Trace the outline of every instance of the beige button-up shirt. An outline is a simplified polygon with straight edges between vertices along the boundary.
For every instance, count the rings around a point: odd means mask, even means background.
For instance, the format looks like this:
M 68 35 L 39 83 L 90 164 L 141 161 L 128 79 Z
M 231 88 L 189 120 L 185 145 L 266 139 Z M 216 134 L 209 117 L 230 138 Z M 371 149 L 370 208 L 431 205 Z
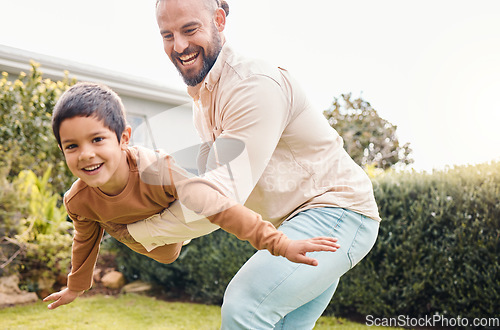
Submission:
M 194 101 L 194 123 L 203 141 L 207 143 L 200 154 L 199 168 L 206 171 L 205 178 L 219 186 L 222 191 L 256 212 L 276 226 L 301 211 L 314 207 L 329 206 L 346 208 L 362 214 L 375 220 L 380 220 L 371 182 L 366 174 L 343 149 L 343 140 L 329 124 L 318 109 L 313 109 L 299 85 L 285 69 L 271 66 L 261 61 L 248 59 L 237 54 L 226 43 L 213 67 L 203 82 L 197 86 L 187 88 Z M 228 154 L 239 154 L 236 149 L 243 149 L 234 162 L 219 160 Z
M 318 207 L 339 207 L 352 210 L 380 222 L 371 182 L 368 176 L 351 158 L 343 148 L 343 140 L 329 124 L 320 111 L 312 107 L 299 85 L 285 69 L 271 66 L 264 62 L 239 56 L 226 42 L 216 62 L 202 83 L 187 90 L 193 99 L 194 123 L 203 143 L 197 163 L 203 176 L 218 187 L 223 193 L 250 208 L 277 227 L 284 221 L 307 209 Z M 165 221 L 157 217 L 156 221 L 142 221 L 128 226 L 132 236 L 146 246 L 156 239 L 159 244 L 170 243 L 176 239 L 169 238 L 169 232 L 176 231 Z M 157 233 L 155 239 L 147 236 L 153 231 Z M 197 219 L 186 220 L 195 226 Z M 190 219 L 190 215 L 184 214 L 183 219 Z M 163 233 L 163 243 L 159 234 Z

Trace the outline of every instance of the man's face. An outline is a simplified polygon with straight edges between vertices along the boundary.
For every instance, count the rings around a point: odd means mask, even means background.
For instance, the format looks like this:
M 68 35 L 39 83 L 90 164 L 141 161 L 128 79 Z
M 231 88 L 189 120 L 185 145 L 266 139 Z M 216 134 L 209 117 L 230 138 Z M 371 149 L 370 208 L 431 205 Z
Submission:
M 214 12 L 206 7 L 204 0 L 163 0 L 159 2 L 157 9 L 157 20 L 161 34 L 163 38 L 164 50 L 178 70 L 187 85 L 192 86 L 199 84 L 203 80 L 214 64 L 221 49 L 223 44 L 221 33 L 224 27 L 220 22 L 220 10 Z M 223 19 L 225 22 L 225 15 Z

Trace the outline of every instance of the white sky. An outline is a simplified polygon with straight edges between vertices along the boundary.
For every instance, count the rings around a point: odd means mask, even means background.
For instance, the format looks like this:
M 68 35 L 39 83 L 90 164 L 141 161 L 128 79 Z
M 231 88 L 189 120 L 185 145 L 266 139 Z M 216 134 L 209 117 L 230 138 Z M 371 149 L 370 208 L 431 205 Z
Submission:
M 320 112 L 328 108 L 334 97 L 350 92 L 370 102 L 383 118 L 398 126 L 400 142 L 411 142 L 416 169 L 442 168 L 446 165 L 484 162 L 500 158 L 500 0 L 349 0 L 338 1 L 330 0 L 227 0 L 230 8 L 225 35 L 236 49 L 253 57 L 258 57 L 288 69 L 301 83 Z M 20 1 L 0 0 L 0 44 L 67 59 L 145 78 L 183 90 L 185 86 L 163 51 L 154 15 L 154 0 L 26 0 Z

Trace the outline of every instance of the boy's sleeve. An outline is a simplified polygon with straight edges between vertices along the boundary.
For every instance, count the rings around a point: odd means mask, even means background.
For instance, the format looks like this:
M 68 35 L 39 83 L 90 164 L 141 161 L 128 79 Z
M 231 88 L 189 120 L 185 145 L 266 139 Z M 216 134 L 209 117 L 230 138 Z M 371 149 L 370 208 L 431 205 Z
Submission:
M 168 264 L 173 262 L 177 259 L 180 254 L 182 247 L 182 243 L 166 244 L 160 246 L 156 246 L 151 250 L 148 251 L 142 244 L 138 243 L 123 243 L 133 251 L 144 255 L 155 260 L 156 261 L 161 263 Z
M 240 239 L 249 241 L 256 249 L 267 249 L 274 255 L 279 255 L 284 256 L 290 241 L 285 234 L 279 231 L 269 222 L 262 219 L 260 215 L 254 212 L 240 204 L 225 196 L 216 185 L 205 179 L 198 177 L 189 177 L 183 169 L 176 165 L 170 156 L 165 156 L 167 170 L 163 179 L 165 183 L 170 183 L 164 186 L 165 191 L 173 196 L 177 199 L 186 207 L 201 215 L 205 216 L 214 224 L 219 226 L 224 230 L 236 236 Z
M 103 230 L 97 222 L 95 221 L 85 219 L 79 216 L 70 215 L 75 229 L 74 234 L 72 248 L 71 271 L 68 277 L 68 288 L 73 291 L 81 291 L 88 290 L 92 285 L 93 271 L 97 260 L 100 244 L 103 234 Z
M 72 268 L 68 278 L 68 288 L 73 291 L 82 291 L 87 290 L 92 286 L 93 272 L 97 259 L 101 240 L 104 232 L 99 223 L 95 221 L 76 216 L 72 217 L 75 230 L 72 249 Z M 136 252 L 147 256 L 161 263 L 171 263 L 176 260 L 180 253 L 182 247 L 182 243 L 162 245 L 148 252 L 140 243 L 124 243 L 131 249 Z

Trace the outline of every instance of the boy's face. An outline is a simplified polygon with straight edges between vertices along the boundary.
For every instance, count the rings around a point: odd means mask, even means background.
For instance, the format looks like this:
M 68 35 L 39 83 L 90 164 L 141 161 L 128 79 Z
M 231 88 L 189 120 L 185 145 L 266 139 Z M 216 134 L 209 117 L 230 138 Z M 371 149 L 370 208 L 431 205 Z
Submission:
M 125 150 L 129 143 L 131 131 L 130 127 L 126 128 L 121 137 L 121 142 L 119 142 L 115 133 L 104 125 L 103 121 L 99 120 L 95 117 L 74 117 L 63 121 L 60 126 L 61 147 L 67 164 L 72 173 L 91 187 L 96 187 L 108 195 L 117 195 L 124 189 L 128 181 L 129 170 Z

